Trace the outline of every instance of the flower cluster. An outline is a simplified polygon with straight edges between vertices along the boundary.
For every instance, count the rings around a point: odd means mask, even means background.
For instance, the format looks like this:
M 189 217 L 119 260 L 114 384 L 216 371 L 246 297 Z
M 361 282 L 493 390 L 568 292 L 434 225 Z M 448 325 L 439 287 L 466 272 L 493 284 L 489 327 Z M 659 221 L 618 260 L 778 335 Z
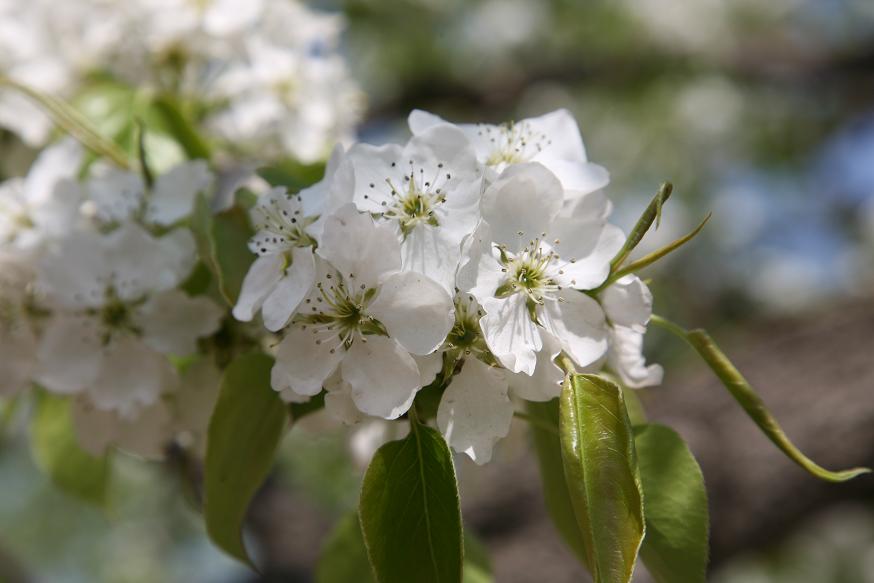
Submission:
M 94 165 L 84 171 L 88 163 L 77 143 L 63 141 L 42 151 L 26 177 L 0 183 L 0 354 L 0 395 L 16 394 L 35 384 L 47 391 L 73 397 L 73 421 L 78 437 L 87 450 L 99 453 L 112 443 L 147 456 L 159 456 L 170 437 L 187 430 L 200 448 L 205 422 L 191 425 L 191 410 L 211 409 L 216 390 L 218 370 L 204 359 L 190 363 L 184 390 L 180 387 L 180 373 L 171 358 L 196 354 L 198 340 L 216 332 L 224 311 L 206 296 L 191 297 L 182 289 L 197 260 L 193 234 L 184 224 L 192 211 L 198 192 L 211 192 L 213 177 L 203 162 L 191 162 L 175 167 L 148 185 L 138 174 Z M 204 397 L 199 405 L 191 400 L 197 395 Z M 176 405 L 187 402 L 186 411 Z
M 263 195 L 251 213 L 258 230 L 249 246 L 258 256 L 247 275 L 234 316 L 250 321 L 260 309 L 266 328 L 284 335 L 277 348 L 271 384 L 288 401 L 305 401 L 325 389 L 325 407 L 339 419 L 352 424 L 366 415 L 393 420 L 409 411 L 418 392 L 429 385 L 442 392 L 436 421 L 452 447 L 482 464 L 490 459 L 495 442 L 507 434 L 514 410 L 510 397 L 542 402 L 557 397 L 565 373 L 557 361 L 569 361 L 580 372 L 608 369 L 630 388 L 659 384 L 663 372 L 658 365 L 647 366 L 640 350 L 651 312 L 652 296 L 642 280 L 630 274 L 606 286 L 611 261 L 625 244 L 622 231 L 608 222 L 611 206 L 602 190 L 610 180 L 605 169 L 588 161 L 576 123 L 566 110 L 505 125 L 456 125 L 419 110 L 408 119 L 413 136 L 405 145 L 358 145 L 334 151 L 323 181 L 294 195 L 280 188 Z
M 361 111 L 361 94 L 350 77 L 338 45 L 343 23 L 341 16 L 314 12 L 295 0 L 207 0 L 199 3 L 186 0 L 133 0 L 121 3 L 98 0 L 74 0 L 60 4 L 47 0 L 22 3 L 15 0 L 0 0 L 0 73 L 22 84 L 51 95 L 73 98 L 94 74 L 108 74 L 135 87 L 170 93 L 195 100 L 206 113 L 205 126 L 237 147 L 257 148 L 263 156 L 265 146 L 288 153 L 305 162 L 321 161 L 336 141 L 350 138 Z M 5 92 L 0 97 L 0 125 L 11 129 L 32 145 L 42 145 L 50 134 L 51 122 L 23 97 Z

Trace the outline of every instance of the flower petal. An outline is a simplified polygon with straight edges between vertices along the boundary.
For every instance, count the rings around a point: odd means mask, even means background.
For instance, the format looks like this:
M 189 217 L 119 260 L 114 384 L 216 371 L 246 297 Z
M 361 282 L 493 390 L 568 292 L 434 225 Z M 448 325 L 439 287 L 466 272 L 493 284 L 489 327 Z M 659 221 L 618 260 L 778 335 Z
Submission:
M 541 402 L 550 400 L 559 396 L 564 378 L 564 373 L 560 367 L 554 363 L 554 359 L 561 351 L 561 343 L 549 333 L 541 332 L 541 337 L 543 341 L 543 347 L 537 354 L 537 362 L 533 375 L 511 373 L 507 375 L 508 384 L 514 395 L 525 400 Z
M 615 282 L 600 294 L 600 301 L 607 316 L 612 324 L 631 328 L 640 333 L 644 332 L 652 314 L 653 297 L 649 289 L 641 279 L 633 275 L 628 275 Z
M 625 242 L 625 236 L 620 229 L 611 224 L 598 221 L 583 222 L 575 218 L 560 217 L 554 222 L 548 238 L 565 263 L 562 268 L 561 285 L 581 290 L 592 289 L 604 282 L 610 273 L 610 262 Z
M 399 270 L 401 266 L 400 244 L 391 228 L 375 224 L 369 215 L 359 213 L 354 205 L 347 203 L 326 219 L 321 244 L 316 252 L 332 264 L 350 284 L 362 284 L 369 288 L 376 287 L 381 277 L 390 272 Z
M 292 251 L 292 261 L 285 274 L 274 287 L 264 302 L 262 308 L 262 315 L 266 328 L 271 331 L 277 331 L 284 327 L 296 312 L 302 300 L 307 296 L 315 280 L 315 269 L 314 256 L 311 248 L 295 247 Z
M 643 346 L 643 332 L 622 326 L 616 326 L 612 328 L 610 349 L 608 357 L 608 362 L 611 369 L 618 374 L 624 385 L 631 388 L 640 388 L 662 384 L 664 370 L 659 364 L 646 365 L 646 361 L 642 352 Z
M 515 253 L 523 248 L 531 241 L 547 233 L 553 220 L 562 209 L 563 191 L 561 184 L 555 176 L 541 164 L 536 163 L 514 164 L 507 168 L 493 184 L 483 193 L 482 206 L 482 217 L 491 226 L 493 241 L 507 246 L 509 250 Z
M 258 257 L 251 265 L 244 279 L 237 303 L 233 309 L 233 316 L 239 321 L 251 321 L 257 311 L 261 309 L 263 302 L 270 294 L 283 276 L 282 270 L 285 260 L 281 254 L 271 254 Z
M 311 396 L 320 392 L 326 379 L 332 374 L 344 357 L 345 351 L 342 347 L 338 347 L 336 337 L 323 342 L 313 329 L 293 326 L 279 345 L 272 375 L 272 385 L 275 391 L 290 389 L 300 395 Z
M 565 290 L 559 294 L 560 300 L 547 300 L 543 306 L 538 307 L 538 317 L 543 327 L 561 342 L 563 348 L 579 367 L 585 367 L 601 358 L 606 354 L 608 346 L 607 328 L 604 314 L 598 302 L 587 296 L 574 290 Z
M 479 321 L 486 342 L 490 350 L 501 363 L 512 372 L 522 372 L 529 375 L 533 374 L 536 363 L 536 353 L 542 349 L 542 341 L 536 325 L 531 319 L 526 304 L 526 296 L 516 293 L 504 299 L 488 298 L 480 303 L 486 314 Z
M 558 160 L 539 160 L 536 156 L 534 160 L 541 162 L 558 178 L 564 188 L 566 200 L 579 198 L 605 187 L 610 183 L 610 173 L 602 166 L 589 162 Z
M 208 189 L 213 182 L 213 176 L 204 160 L 196 160 L 180 164 L 158 177 L 147 203 L 146 216 L 147 221 L 163 226 L 170 225 L 187 216 L 191 213 L 196 195 L 200 192 Z
M 103 364 L 103 354 L 98 321 L 94 318 L 82 315 L 66 314 L 61 312 L 54 315 L 43 332 L 37 355 L 37 365 L 36 380 L 52 392 L 63 393 L 77 393 L 89 387 L 97 378 Z
M 491 459 L 494 445 L 499 439 L 506 436 L 509 432 L 513 414 L 513 407 L 507 395 L 507 382 L 499 370 L 490 367 L 475 359 L 468 359 L 459 374 L 455 376 L 443 395 L 437 413 L 437 425 L 455 451 L 466 453 L 476 464 L 482 465 Z
M 407 411 L 411 405 L 416 393 L 421 387 L 421 376 L 415 361 L 409 353 L 395 340 L 379 336 L 369 336 L 366 342 L 356 341 L 343 361 L 341 368 L 343 379 L 351 386 L 353 399 L 359 410 L 366 414 L 394 420 Z
M 398 272 L 388 277 L 381 285 L 377 296 L 368 308 L 368 312 L 383 324 L 391 337 L 395 338 L 405 349 L 414 354 L 422 355 L 431 353 L 443 343 L 454 322 L 454 308 L 451 297 L 440 285 L 423 275 L 413 272 Z
M 184 357 L 197 351 L 196 339 L 211 335 L 218 329 L 224 313 L 222 309 L 206 296 L 190 297 L 182 291 L 175 289 L 153 295 L 141 306 L 137 308 L 134 314 L 134 321 L 142 332 L 144 342 L 158 352 Z

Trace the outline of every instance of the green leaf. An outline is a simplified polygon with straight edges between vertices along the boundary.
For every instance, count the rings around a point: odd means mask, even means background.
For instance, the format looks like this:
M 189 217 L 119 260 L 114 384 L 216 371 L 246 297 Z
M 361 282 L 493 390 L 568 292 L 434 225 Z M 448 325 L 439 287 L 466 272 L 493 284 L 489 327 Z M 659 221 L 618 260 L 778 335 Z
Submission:
M 745 411 L 773 443 L 791 459 L 813 475 L 827 481 L 838 482 L 846 481 L 862 474 L 869 473 L 870 469 L 861 467 L 837 472 L 826 470 L 808 458 L 789 440 L 776 420 L 767 409 L 763 401 L 748 382 L 719 348 L 705 330 L 686 331 L 684 336 Z
M 175 139 L 182 147 L 189 158 L 209 160 L 211 156 L 211 150 L 209 144 L 200 134 L 189 116 L 184 115 L 181 105 L 173 95 L 162 94 L 155 97 L 151 104 L 155 115 L 161 119 L 163 129 Z
M 64 491 L 83 500 L 94 504 L 101 505 L 105 504 L 110 473 L 110 467 L 107 455 L 97 458 L 82 450 L 77 443 L 72 422 L 70 399 L 44 392 L 39 392 L 36 401 L 36 406 L 31 425 L 31 445 L 33 455 L 38 466 Z
M 236 303 L 246 274 L 255 258 L 248 248 L 248 241 L 254 232 L 245 209 L 235 206 L 214 216 L 208 200 L 204 193 L 198 193 L 190 225 L 195 237 L 200 258 L 215 276 L 220 294 L 231 307 Z
M 376 583 L 369 561 L 357 513 L 352 512 L 340 519 L 324 545 L 317 565 L 315 579 L 316 583 Z M 484 545 L 466 530 L 464 536 L 464 544 L 463 583 L 492 583 L 491 565 Z
M 353 512 L 346 515 L 338 522 L 322 550 L 316 570 L 315 579 L 316 583 L 375 583 L 368 557 L 357 513 Z
M 439 432 L 419 423 L 411 409 L 411 432 L 405 439 L 385 444 L 376 452 L 364 477 L 359 508 L 359 514 L 370 561 L 379 583 L 460 583 L 462 579 L 463 546 L 460 507 L 454 466 L 448 446 Z
M 272 186 L 284 186 L 290 191 L 295 192 L 312 185 L 323 178 L 325 169 L 325 163 L 318 163 L 306 165 L 293 160 L 283 160 L 266 167 L 261 168 L 257 171 L 258 175 Z
M 534 446 L 538 459 L 545 501 L 548 513 L 562 538 L 583 564 L 588 566 L 585 545 L 576 520 L 564 472 L 559 434 L 559 402 L 557 398 L 547 402 L 526 402 L 527 411 L 532 420 L 530 429 Z
M 288 405 L 288 409 L 292 422 L 295 422 L 304 417 L 320 410 L 324 408 L 325 398 L 325 392 L 323 391 L 302 403 L 291 403 Z
M 697 463 L 681 437 L 668 427 L 654 424 L 635 427 L 635 441 L 645 501 L 646 534 L 641 549 L 641 557 L 657 583 L 704 583 L 706 579 L 709 525 L 707 499 L 703 476 Z
M 611 261 L 611 273 L 615 273 L 620 268 L 622 264 L 628 256 L 640 242 L 648 231 L 653 222 L 656 222 L 656 228 L 658 228 L 660 220 L 662 206 L 669 198 L 673 189 L 672 183 L 666 182 L 660 186 L 659 190 L 648 205 L 630 233 L 625 243 L 618 253 Z
M 564 384 L 560 399 L 559 425 L 562 456 L 567 485 L 595 583 L 626 583 L 630 580 L 644 533 L 643 499 L 632 430 L 620 389 L 613 383 L 595 375 L 569 375 Z
M 208 534 L 215 544 L 232 556 L 254 568 L 242 540 L 242 530 L 249 502 L 268 474 L 287 419 L 285 405 L 269 384 L 273 360 L 264 354 L 254 353 L 241 356 L 234 360 L 225 371 L 217 403 L 209 424 L 204 482 L 204 512 Z

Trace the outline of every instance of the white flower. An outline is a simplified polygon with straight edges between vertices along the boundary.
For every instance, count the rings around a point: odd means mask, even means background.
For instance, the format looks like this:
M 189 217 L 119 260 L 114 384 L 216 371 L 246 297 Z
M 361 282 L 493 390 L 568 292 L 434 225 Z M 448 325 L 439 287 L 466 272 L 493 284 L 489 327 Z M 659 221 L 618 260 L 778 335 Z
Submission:
M 455 274 L 461 255 L 461 242 L 473 229 L 478 221 L 482 173 L 474 152 L 464 134 L 456 128 L 443 124 L 428 129 L 415 136 L 403 147 L 394 144 L 378 147 L 360 144 L 350 147 L 349 155 L 355 174 L 354 202 L 361 211 L 373 213 L 380 220 L 391 224 L 401 239 L 402 269 L 421 272 L 440 283 L 452 294 L 455 287 Z
M 44 150 L 35 161 L 25 179 L 14 178 L 0 184 L 0 246 L 9 246 L 23 251 L 34 250 L 48 239 L 60 237 L 71 231 L 76 226 L 81 196 L 79 187 L 75 179 L 81 165 L 83 153 L 78 144 L 70 140 L 66 140 Z
M 272 385 L 278 391 L 289 389 L 300 395 L 314 395 L 320 392 L 326 380 L 339 368 L 343 381 L 349 384 L 353 400 L 361 412 L 386 418 L 397 418 L 409 408 L 416 393 L 422 386 L 422 372 L 413 355 L 429 355 L 441 345 L 453 323 L 453 306 L 450 296 L 436 282 L 418 273 L 401 271 L 400 245 L 392 229 L 374 223 L 371 217 L 357 212 L 353 205 L 346 205 L 326 219 L 317 261 L 317 281 L 279 347 Z
M 182 375 L 178 388 L 167 397 L 173 420 L 174 433 L 177 442 L 200 457 L 205 457 L 209 422 L 219 395 L 222 373 L 208 356 L 200 358 L 186 369 Z
M 174 288 L 189 274 L 194 262 L 194 243 L 189 231 L 178 229 L 157 240 L 134 224 L 127 223 L 108 235 L 83 232 L 68 236 L 60 247 L 45 256 L 39 264 L 38 284 L 54 311 L 45 328 L 38 352 L 37 380 L 50 390 L 61 393 L 87 393 L 97 408 L 129 416 L 155 402 L 173 376 L 173 370 L 164 353 L 184 355 L 194 351 L 196 338 L 212 334 L 218 327 L 223 312 L 206 297 L 191 298 Z
M 562 349 L 581 367 L 586 367 L 604 356 L 607 349 L 607 336 L 603 313 L 597 301 L 579 291 L 597 287 L 608 275 L 610 261 L 622 244 L 621 232 L 606 228 L 602 219 L 584 221 L 563 215 L 563 189 L 557 178 L 541 164 L 529 163 L 509 166 L 483 195 L 482 210 L 484 223 L 477 231 L 468 251 L 471 257 L 458 281 L 474 282 L 470 293 L 475 296 L 485 313 L 480 322 L 485 339 L 493 355 L 512 372 L 534 374 L 538 353 L 543 347 L 543 333 L 549 333 L 560 341 Z
M 147 201 L 145 216 L 147 222 L 162 226 L 169 226 L 190 215 L 193 209 L 197 194 L 209 189 L 213 183 L 214 178 L 205 161 L 201 160 L 195 160 L 179 164 L 157 178 Z
M 468 136 L 480 161 L 485 164 L 493 171 L 490 179 L 511 165 L 529 162 L 538 162 L 544 165 L 560 179 L 568 198 L 573 198 L 593 192 L 606 186 L 609 182 L 609 173 L 601 166 L 587 161 L 586 153 L 578 127 L 572 115 L 564 108 L 538 117 L 501 125 L 479 124 L 461 124 L 457 126 Z M 435 115 L 415 109 L 409 116 L 409 126 L 414 135 L 418 135 L 436 126 L 452 125 Z
M 610 347 L 607 361 L 609 366 L 620 378 L 624 385 L 633 388 L 639 388 L 661 384 L 663 376 L 663 368 L 656 364 L 647 366 L 642 352 L 643 344 L 643 337 L 652 314 L 652 295 L 646 284 L 636 276 L 629 275 L 620 279 L 605 289 L 600 295 L 600 300 L 610 324 Z
M 491 459 L 494 445 L 498 440 L 508 434 L 513 415 L 513 407 L 507 393 L 507 381 L 503 372 L 487 365 L 476 359 L 469 359 L 464 362 L 461 372 L 453 378 L 443 395 L 437 413 L 437 424 L 447 441 L 455 450 L 466 454 L 477 464 L 484 464 Z
M 172 439 L 173 433 L 172 417 L 167 405 L 160 400 L 138 411 L 133 416 L 124 417 L 113 411 L 106 411 L 98 409 L 87 399 L 79 397 L 72 400 L 72 418 L 74 431 L 81 447 L 87 452 L 98 457 L 103 456 L 112 447 L 117 447 L 129 453 L 153 460 L 164 459 L 165 449 Z

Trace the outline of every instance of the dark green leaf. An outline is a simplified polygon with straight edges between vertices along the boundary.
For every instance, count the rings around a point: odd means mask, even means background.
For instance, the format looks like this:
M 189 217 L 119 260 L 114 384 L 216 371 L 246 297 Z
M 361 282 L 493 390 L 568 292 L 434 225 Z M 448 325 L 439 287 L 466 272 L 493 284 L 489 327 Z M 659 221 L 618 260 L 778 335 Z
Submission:
M 212 540 L 226 552 L 253 567 L 242 540 L 242 530 L 249 502 L 268 474 L 286 422 L 286 407 L 270 384 L 271 358 L 262 354 L 254 353 L 237 357 L 226 370 L 222 380 L 219 398 L 209 424 L 204 482 L 204 513 L 208 532 Z
M 635 428 L 635 441 L 645 501 L 646 534 L 641 550 L 641 557 L 650 573 L 658 583 L 704 583 L 706 579 L 709 525 L 706 491 L 702 474 L 695 459 L 680 436 L 665 426 L 650 424 Z
M 377 451 L 364 477 L 359 509 L 359 514 L 371 564 L 379 583 L 460 583 L 462 576 L 463 547 L 461 519 L 456 479 L 451 453 L 439 432 L 417 422 L 413 413 L 410 435 L 402 440 L 387 443 Z
M 771 441 L 790 458 L 814 476 L 833 482 L 841 482 L 869 472 L 869 468 L 853 468 L 848 470 L 835 472 L 826 470 L 808 458 L 789 440 L 776 420 L 767 409 L 763 401 L 748 382 L 718 347 L 705 330 L 693 330 L 683 333 L 685 337 L 741 406 Z
M 339 521 L 325 543 L 316 570 L 316 583 L 376 583 L 368 558 L 357 513 L 349 513 Z M 486 550 L 480 541 L 466 531 L 464 535 L 464 566 L 463 583 L 489 583 L 493 581 L 490 562 Z
M 626 583 L 630 580 L 644 533 L 643 501 L 632 430 L 620 389 L 613 383 L 595 375 L 569 375 L 562 389 L 559 424 L 563 464 L 569 492 L 595 583 Z
M 306 165 L 292 160 L 284 160 L 262 168 L 257 171 L 258 175 L 272 186 L 285 186 L 290 192 L 295 192 L 312 185 L 322 179 L 326 166 L 322 163 Z
M 302 403 L 289 403 L 288 408 L 292 422 L 295 422 L 304 417 L 320 410 L 324 408 L 325 396 L 325 392 L 323 391 L 307 401 Z
M 208 199 L 203 193 L 198 193 L 191 221 L 191 227 L 194 234 L 200 258 L 215 276 L 220 294 L 229 305 L 233 306 L 236 302 L 246 274 L 254 259 L 253 254 L 249 251 L 247 243 L 253 232 L 246 210 L 236 206 L 217 214 L 213 215 Z
M 528 414 L 536 421 L 531 424 L 530 429 L 539 464 L 545 501 L 548 512 L 559 533 L 583 564 L 587 562 L 585 545 L 576 520 L 572 503 L 568 491 L 561 454 L 561 444 L 559 436 L 559 402 L 557 398 L 547 402 L 526 402 Z
M 33 455 L 38 466 L 64 491 L 88 502 L 100 505 L 105 503 L 110 472 L 110 466 L 107 456 L 97 458 L 82 450 L 77 443 L 72 422 L 70 399 L 41 391 L 37 397 L 35 410 L 31 426 L 31 444 Z

